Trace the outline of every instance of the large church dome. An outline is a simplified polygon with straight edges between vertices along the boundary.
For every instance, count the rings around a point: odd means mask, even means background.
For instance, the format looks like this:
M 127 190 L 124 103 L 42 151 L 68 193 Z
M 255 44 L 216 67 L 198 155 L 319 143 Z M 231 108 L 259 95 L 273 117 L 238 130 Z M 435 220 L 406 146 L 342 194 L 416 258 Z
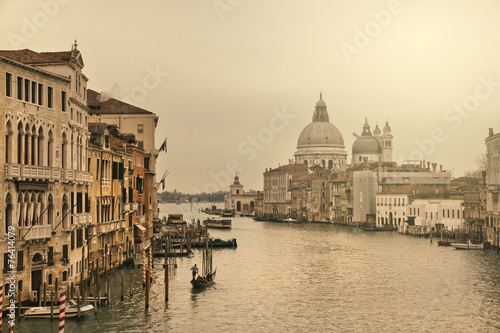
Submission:
M 368 135 L 363 135 L 359 137 L 358 137 L 353 144 L 352 149 L 352 154 L 380 154 L 382 153 L 382 149 L 378 141 L 374 136 Z
M 345 149 L 343 137 L 338 128 L 330 122 L 326 104 L 320 93 L 320 99 L 316 104 L 311 123 L 304 128 L 299 136 L 297 143 L 297 152 L 295 153 L 296 163 L 304 163 L 308 165 L 321 165 L 326 168 L 338 170 L 345 170 L 347 153 Z
M 312 122 L 304 128 L 299 137 L 297 145 L 299 147 L 313 145 L 337 145 L 344 146 L 343 138 L 339 130 L 334 125 L 329 122 Z

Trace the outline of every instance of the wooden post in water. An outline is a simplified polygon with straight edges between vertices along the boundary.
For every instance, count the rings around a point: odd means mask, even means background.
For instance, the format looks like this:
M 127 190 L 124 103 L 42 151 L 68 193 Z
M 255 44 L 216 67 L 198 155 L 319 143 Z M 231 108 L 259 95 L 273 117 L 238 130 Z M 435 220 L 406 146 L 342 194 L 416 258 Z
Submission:
M 169 283 L 169 266 L 167 261 L 165 264 L 165 299 L 166 303 L 168 301 Z
M 149 270 L 146 270 L 146 279 L 145 302 L 145 308 L 148 309 L 149 307 L 149 291 L 150 287 L 149 276 Z
M 97 314 L 97 283 L 94 283 L 94 292 L 93 290 L 94 296 L 93 295 L 94 302 L 94 311 L 96 316 Z
M 21 313 L 22 315 L 21 309 L 22 301 L 21 294 L 19 291 L 18 295 L 19 293 L 18 308 L 18 314 L 17 319 L 18 317 L 18 323 L 21 319 Z M 13 325 L 12 327 L 12 332 L 13 330 Z
M 97 278 L 96 284 L 97 286 L 96 291 L 96 295 L 93 297 L 97 297 L 98 301 L 98 306 L 101 307 L 101 279 L 98 275 Z
M 50 316 L 51 322 L 53 319 L 54 303 L 54 293 L 51 289 L 50 293 L 51 297 L 50 305 L 50 309 L 51 313 Z
M 109 276 L 107 279 L 107 288 L 106 292 L 107 294 L 106 303 L 108 307 L 110 303 L 111 294 L 110 293 L 110 289 Z
M 43 293 L 43 306 L 46 307 L 46 298 L 47 286 L 46 282 L 44 282 Z
M 70 286 L 70 294 L 69 296 L 71 296 L 68 298 L 73 299 L 74 297 L 74 283 L 72 282 Z
M 123 302 L 124 298 L 124 274 L 122 269 L 121 271 L 121 299 Z
M 42 284 L 40 284 L 39 287 L 38 292 L 37 290 L 38 306 L 41 307 L 42 305 Z
M 56 278 L 55 281 L 55 290 L 54 288 L 55 296 L 55 300 L 57 304 L 59 301 L 59 295 L 58 282 L 58 278 Z
M 80 289 L 79 287 L 76 291 L 77 305 L 77 317 L 79 318 L 81 317 L 80 306 L 81 303 L 80 298 Z
M 130 297 L 134 296 L 133 295 L 133 272 L 131 269 L 130 276 Z
M 150 282 L 152 282 L 153 278 L 152 270 L 153 266 L 153 249 L 151 246 L 149 249 L 149 264 L 150 278 Z

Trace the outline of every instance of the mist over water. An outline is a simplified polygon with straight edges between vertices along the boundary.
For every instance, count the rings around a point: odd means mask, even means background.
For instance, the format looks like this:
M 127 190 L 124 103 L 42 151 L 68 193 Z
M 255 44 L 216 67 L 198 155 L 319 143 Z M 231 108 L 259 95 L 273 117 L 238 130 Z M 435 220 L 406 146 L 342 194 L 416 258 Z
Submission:
M 437 246 L 437 239 L 431 245 L 428 239 L 417 239 L 391 232 L 370 233 L 340 226 L 313 224 L 280 224 L 254 221 L 250 218 L 234 217 L 231 231 L 210 230 L 211 234 L 224 239 L 237 238 L 238 249 L 219 249 L 213 251 L 213 261 L 217 271 L 215 288 L 195 292 L 190 285 L 191 274 L 190 267 L 196 263 L 201 266 L 201 251 L 194 249 L 194 257 L 177 259 L 178 266 L 170 275 L 169 304 L 164 303 L 163 259 L 156 258 L 149 311 L 144 311 L 144 291 L 141 281 L 142 269 L 124 269 L 126 290 L 124 301 L 120 301 L 121 271 L 115 271 L 112 277 L 112 306 L 100 309 L 97 315 L 91 314 L 81 321 L 71 319 L 66 322 L 68 332 L 260 332 L 421 332 L 443 330 L 449 331 L 488 332 L 500 330 L 500 258 L 495 251 L 462 251 Z M 179 212 L 184 213 L 186 221 L 207 217 L 197 210 L 210 204 L 190 205 L 161 204 L 161 215 Z M 57 320 L 23 320 L 16 328 L 16 332 L 57 332 Z M 134 274 L 134 295 L 129 297 L 130 271 Z

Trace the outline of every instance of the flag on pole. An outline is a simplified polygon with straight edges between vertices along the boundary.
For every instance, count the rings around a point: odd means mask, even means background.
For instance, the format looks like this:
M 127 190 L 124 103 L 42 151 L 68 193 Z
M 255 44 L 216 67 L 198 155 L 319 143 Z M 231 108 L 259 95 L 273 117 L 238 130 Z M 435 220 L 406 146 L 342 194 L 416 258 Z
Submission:
M 167 152 L 167 138 L 165 138 L 160 148 L 159 147 L 159 152 L 163 151 Z

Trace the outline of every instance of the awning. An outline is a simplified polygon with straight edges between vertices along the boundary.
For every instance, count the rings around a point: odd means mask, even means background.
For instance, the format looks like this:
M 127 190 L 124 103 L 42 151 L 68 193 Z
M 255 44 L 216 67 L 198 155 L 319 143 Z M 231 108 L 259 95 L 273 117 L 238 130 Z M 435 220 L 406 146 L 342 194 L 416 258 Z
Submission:
M 145 227 L 139 224 L 134 224 L 134 226 L 138 228 L 141 232 L 146 232 L 147 230 Z

